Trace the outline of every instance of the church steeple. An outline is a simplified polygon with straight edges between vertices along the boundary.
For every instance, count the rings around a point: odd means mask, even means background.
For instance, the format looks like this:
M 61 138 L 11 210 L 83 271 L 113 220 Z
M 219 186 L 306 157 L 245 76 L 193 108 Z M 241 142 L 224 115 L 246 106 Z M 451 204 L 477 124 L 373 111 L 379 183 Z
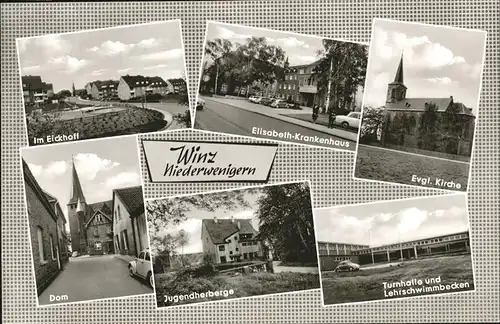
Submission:
M 406 99 L 406 92 L 407 88 L 404 84 L 403 65 L 403 54 L 402 54 L 395 76 L 394 81 L 388 85 L 387 96 L 386 103 L 393 103 L 401 101 Z
M 74 160 L 72 162 L 72 178 L 71 195 L 70 199 L 69 204 L 72 204 L 80 202 L 85 202 L 85 198 L 83 192 L 75 165 Z

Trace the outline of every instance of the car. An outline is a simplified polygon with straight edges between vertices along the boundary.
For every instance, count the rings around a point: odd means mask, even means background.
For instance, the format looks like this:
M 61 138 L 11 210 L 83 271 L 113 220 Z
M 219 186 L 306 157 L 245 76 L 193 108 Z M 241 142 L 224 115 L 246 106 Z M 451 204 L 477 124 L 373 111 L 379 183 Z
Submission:
M 347 115 L 337 115 L 335 119 L 335 124 L 341 125 L 340 126 L 345 129 L 354 128 L 359 129 L 361 113 L 359 112 L 351 112 Z
M 201 110 L 203 109 L 205 105 L 205 101 L 204 99 L 199 97 L 197 100 L 196 106 L 196 110 Z
M 252 102 L 258 104 L 256 103 L 260 103 L 260 101 L 264 98 L 262 97 L 256 96 L 258 97 L 254 97 L 254 100 L 253 98 Z
M 72 253 L 72 257 L 78 257 L 79 256 L 79 252 L 77 251 L 73 251 Z
M 151 258 L 149 249 L 141 251 L 138 257 L 128 263 L 128 267 L 130 276 L 135 277 L 139 277 L 147 280 L 150 286 L 154 288 L 154 279 L 151 266 Z
M 345 261 L 341 261 L 337 266 L 334 271 L 336 272 L 349 271 L 359 271 L 360 269 L 360 265 L 353 262 L 349 260 L 343 260 Z
M 273 101 L 272 99 L 268 98 L 262 98 L 258 103 L 262 105 L 264 105 L 269 106 Z
M 253 95 L 252 95 L 247 99 L 251 102 L 255 102 L 254 101 L 257 97 Z

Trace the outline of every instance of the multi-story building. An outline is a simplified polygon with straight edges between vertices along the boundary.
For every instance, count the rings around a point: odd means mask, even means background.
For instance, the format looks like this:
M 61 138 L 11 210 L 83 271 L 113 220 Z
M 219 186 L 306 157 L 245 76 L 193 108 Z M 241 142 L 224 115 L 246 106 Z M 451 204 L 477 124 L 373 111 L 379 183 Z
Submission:
M 93 255 L 100 254 L 110 254 L 114 252 L 113 241 L 113 228 L 111 216 L 112 214 L 112 201 L 105 201 L 91 204 L 91 207 L 94 212 L 93 214 L 84 225 L 89 249 L 89 254 Z
M 319 60 L 310 64 L 291 66 L 285 69 L 285 79 L 278 82 L 277 91 L 277 96 L 282 99 L 297 102 L 301 105 L 311 107 L 315 104 L 323 104 L 324 98 L 320 98 L 318 94 L 317 81 L 313 75 L 314 69 L 318 65 Z
M 22 83 L 24 103 L 27 104 L 41 104 L 48 101 L 49 97 L 53 96 L 53 88 L 52 84 L 43 82 L 40 76 L 33 76 L 30 75 L 26 76 L 22 76 Z
M 203 219 L 201 235 L 203 250 L 204 254 L 210 256 L 215 264 L 262 258 L 263 256 L 262 242 L 257 239 L 258 232 L 254 229 L 250 219 L 234 219 L 232 216 L 231 219 L 218 219 L 215 217 L 212 219 Z
M 62 263 L 59 246 L 58 227 L 58 218 L 53 207 L 47 198 L 46 194 L 41 188 L 29 168 L 26 162 L 22 161 L 28 215 L 33 261 L 37 290 L 39 296 L 57 276 L 60 272 L 62 268 Z
M 341 260 L 349 260 L 362 265 L 383 262 L 389 262 L 407 259 L 415 259 L 427 257 L 435 255 L 457 253 L 470 253 L 469 231 L 456 233 L 391 244 L 379 246 L 373 246 L 323 242 L 318 242 L 318 250 L 321 268 L 323 270 L 332 270 Z
M 90 93 L 93 99 L 100 100 L 110 98 L 117 97 L 118 93 L 118 87 L 119 81 L 112 80 L 108 80 L 102 81 L 98 80 L 91 83 Z
M 181 78 L 175 78 L 173 79 L 168 79 L 167 81 L 172 85 L 173 89 L 173 93 L 177 94 L 182 93 L 186 93 L 187 89 L 187 85 L 185 80 Z
M 161 77 L 157 76 L 153 77 L 147 77 L 139 75 L 133 76 L 127 75 L 121 77 L 118 86 L 118 97 L 122 100 L 128 100 L 132 98 L 138 97 L 142 97 L 146 95 L 155 94 L 166 95 L 170 93 L 175 92 L 175 88 L 170 81 L 164 81 Z
M 48 193 L 44 191 L 45 194 L 48 201 L 51 205 L 57 217 L 58 241 L 58 247 L 60 254 L 61 260 L 63 264 L 69 261 L 70 253 L 68 246 L 69 241 L 66 230 L 66 226 L 67 222 L 59 202 L 55 197 Z
M 114 244 L 115 250 L 121 254 L 136 256 L 143 250 L 148 248 L 148 241 L 144 208 L 144 204 L 142 190 L 142 186 L 136 186 L 134 187 L 115 189 L 113 192 L 113 222 Z

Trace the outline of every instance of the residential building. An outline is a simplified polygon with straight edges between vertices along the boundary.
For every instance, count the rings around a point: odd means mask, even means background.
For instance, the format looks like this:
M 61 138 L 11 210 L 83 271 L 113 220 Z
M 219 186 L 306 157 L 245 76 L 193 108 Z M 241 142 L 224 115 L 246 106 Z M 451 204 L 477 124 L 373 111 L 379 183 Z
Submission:
M 113 192 L 113 220 L 114 246 L 115 250 L 121 254 L 136 256 L 143 250 L 149 248 L 148 241 L 142 189 L 142 186 L 136 186 L 134 187 L 115 189 Z
M 112 237 L 110 220 L 112 212 L 112 206 L 111 202 L 107 201 L 92 203 L 88 203 L 83 192 L 76 168 L 73 162 L 72 171 L 72 178 L 70 199 L 67 205 L 67 211 L 70 229 L 72 252 L 77 251 L 81 254 L 112 253 L 114 249 L 110 243 Z M 100 215 L 96 220 L 96 215 Z M 97 227 L 97 236 L 95 231 Z
M 128 100 L 135 97 L 143 97 L 146 93 L 146 89 L 148 88 L 149 82 L 147 78 L 143 76 L 139 75 L 132 76 L 128 75 L 121 77 L 119 82 L 118 89 L 118 97 L 122 100 Z
M 86 233 L 87 241 L 88 239 L 89 254 L 93 255 L 98 254 L 112 254 L 114 251 L 113 243 L 112 208 L 112 201 L 105 201 L 91 204 L 91 207 L 94 212 L 84 226 Z
M 58 246 L 59 239 L 58 234 L 58 218 L 53 207 L 47 198 L 46 194 L 41 188 L 29 168 L 26 162 L 22 161 L 28 217 L 34 269 L 37 289 L 37 294 L 40 295 L 57 276 L 60 272 L 62 268 L 62 264 Z
M 85 90 L 87 94 L 87 95 L 91 96 L 92 92 L 92 88 L 93 82 L 90 82 L 85 85 Z
M 40 76 L 33 76 L 30 75 L 26 76 L 22 76 L 22 84 L 24 103 L 27 104 L 40 104 L 48 101 L 49 97 L 53 96 L 54 93 L 52 84 L 43 82 Z
M 222 263 L 256 259 L 263 257 L 262 243 L 257 237 L 258 232 L 254 228 L 250 219 L 234 219 L 234 216 L 229 219 L 218 219 L 215 217 L 212 219 L 203 219 L 201 235 L 203 250 L 204 254 L 210 256 L 214 263 L 218 264 Z
M 314 68 L 319 64 L 319 60 L 310 64 L 291 66 L 285 69 L 285 75 L 284 80 L 279 81 L 277 88 L 277 96 L 282 99 L 297 102 L 301 105 L 311 107 L 315 104 L 322 104 L 325 99 L 318 96 L 317 82 L 313 76 Z
M 108 80 L 102 81 L 99 80 L 97 81 L 92 82 L 91 88 L 91 92 L 90 93 L 93 99 L 100 100 L 110 98 L 117 97 L 118 93 L 118 87 L 119 81 L 112 80 Z
M 407 98 L 407 88 L 404 83 L 403 62 L 403 55 L 401 57 L 394 80 L 388 84 L 385 109 L 385 118 L 381 141 L 383 145 L 392 144 L 453 154 L 471 156 L 475 124 L 475 118 L 471 109 L 458 102 L 454 102 L 453 96 L 438 98 Z M 436 105 L 437 128 L 447 134 L 435 141 L 426 141 L 422 142 L 421 138 L 428 129 L 422 127 L 422 123 L 431 104 Z
M 172 79 L 168 79 L 167 81 L 171 84 L 172 84 L 173 89 L 173 93 L 177 94 L 182 93 L 186 93 L 187 91 L 187 85 L 185 80 L 181 78 L 176 78 Z
M 48 201 L 52 207 L 57 217 L 57 226 L 58 248 L 62 263 L 64 264 L 69 261 L 70 253 L 68 246 L 69 242 L 66 227 L 67 222 L 59 202 L 55 197 L 44 191 L 46 197 Z
M 339 262 L 343 260 L 348 260 L 360 264 L 371 264 L 383 262 L 389 262 L 410 259 L 415 259 L 438 255 L 443 255 L 455 253 L 470 253 L 469 231 L 448 234 L 397 243 L 378 246 L 373 246 L 323 242 L 318 242 L 318 251 L 320 262 L 321 270 L 333 270 Z
M 158 94 L 164 96 L 170 93 L 174 93 L 174 88 L 172 84 L 168 81 L 163 80 L 161 77 L 157 76 L 153 77 L 147 77 L 149 83 L 149 87 L 151 91 L 151 93 Z

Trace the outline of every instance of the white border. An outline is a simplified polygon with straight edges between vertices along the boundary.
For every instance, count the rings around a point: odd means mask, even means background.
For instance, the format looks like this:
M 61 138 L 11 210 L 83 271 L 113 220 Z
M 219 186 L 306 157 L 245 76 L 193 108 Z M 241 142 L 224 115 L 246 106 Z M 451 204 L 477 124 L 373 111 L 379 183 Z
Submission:
M 85 139 L 81 139 L 74 141 L 68 141 L 35 145 L 29 145 L 30 135 L 29 137 L 25 108 L 22 79 L 22 68 L 19 47 L 19 40 L 24 40 L 42 38 L 49 36 L 69 35 L 76 34 L 97 32 L 105 30 L 122 29 L 150 25 L 157 25 L 178 22 L 179 32 L 184 65 L 184 73 L 188 98 L 188 110 L 190 111 L 191 123 L 191 127 L 181 128 L 179 129 L 192 129 L 194 126 L 194 118 L 191 112 L 191 102 L 189 92 L 189 80 L 186 62 L 185 48 L 184 45 L 181 19 L 171 19 L 173 20 L 160 21 L 144 23 L 124 25 L 93 29 L 76 31 L 25 37 L 15 38 L 15 43 L 19 74 L 19 82 L 21 93 L 23 121 L 27 140 L 27 147 L 41 147 L 67 143 L 73 143 L 85 141 L 112 138 L 120 138 L 120 137 L 137 135 L 172 131 L 177 129 L 167 129 L 150 132 L 121 135 L 95 138 Z M 173 112 L 171 117 L 174 117 Z
M 309 193 L 311 201 L 311 208 L 313 219 L 313 228 L 315 228 L 314 223 L 314 206 L 312 190 L 311 184 L 309 180 L 304 180 L 300 181 L 294 181 L 275 183 L 258 186 L 250 186 L 240 187 L 229 189 L 218 190 L 202 192 L 185 194 L 156 198 L 149 199 L 144 202 L 169 199 L 182 197 L 203 195 L 233 191 L 239 191 L 249 189 L 264 188 L 262 187 L 276 186 L 299 183 L 307 183 L 309 189 Z M 215 300 L 202 302 L 194 302 L 178 305 L 164 306 L 158 307 L 158 301 L 155 287 L 154 289 L 156 309 L 167 309 L 212 303 L 226 302 L 247 299 L 257 298 L 261 298 L 265 296 L 270 296 L 281 295 L 311 291 L 316 291 L 322 289 L 317 288 L 293 291 L 260 295 L 251 296 L 243 297 L 238 297 Z M 321 279 L 320 275 L 319 266 L 318 267 L 318 271 L 320 283 L 320 287 L 321 287 Z M 148 218 L 146 213 L 146 215 L 146 221 Z
M 363 42 L 357 42 L 350 40 L 331 38 L 313 35 L 309 35 L 286 31 L 277 30 L 261 27 L 248 26 L 237 24 L 228 23 L 211 20 L 206 21 L 205 36 L 203 44 L 198 80 L 198 88 L 196 93 L 192 125 L 194 129 L 196 118 L 196 105 L 198 101 L 199 93 L 199 89 L 202 81 L 203 65 L 205 57 L 205 49 L 207 40 L 209 24 L 213 24 L 260 30 L 283 34 L 314 38 L 323 40 L 326 39 L 340 42 L 358 44 L 367 46 L 369 50 L 369 43 Z M 309 147 L 342 151 L 353 153 L 355 153 L 357 149 L 357 145 L 358 141 L 352 141 L 355 146 L 355 150 L 348 150 L 337 147 L 330 147 L 314 145 L 303 143 L 288 141 L 273 140 L 255 136 L 240 135 L 229 133 L 225 133 L 208 130 L 201 130 L 208 132 L 236 136 L 240 136 L 257 139 L 263 139 L 281 143 L 301 145 Z M 330 137 L 334 136 L 340 139 L 340 137 L 331 134 Z M 363 87 L 363 98 L 365 91 Z M 321 131 L 312 130 L 319 133 Z M 341 138 L 342 140 L 349 141 L 345 139 Z M 365 83 L 366 81 L 366 74 L 365 76 Z M 368 55 L 369 58 L 369 51 Z
M 474 262 L 472 243 L 474 242 L 470 223 L 468 203 L 468 197 L 466 193 L 456 192 L 454 193 L 450 193 L 443 195 L 438 195 L 414 197 L 389 200 L 381 200 L 364 203 L 348 204 L 316 208 L 313 210 L 330 210 L 338 208 L 354 207 L 355 206 L 379 204 L 388 204 L 399 201 L 404 201 L 432 199 L 433 198 L 437 199 L 448 196 L 461 196 L 465 201 L 466 216 L 468 225 L 469 241 L 473 279 L 472 278 L 474 289 L 465 291 L 453 292 L 448 292 L 437 294 L 429 294 L 414 296 L 379 299 L 364 301 L 344 302 L 332 304 L 324 304 L 324 296 L 321 273 L 322 273 L 320 260 L 318 239 L 316 238 L 316 247 L 318 263 L 318 267 L 320 276 L 321 298 L 321 306 L 325 308 L 344 305 L 364 304 L 382 302 L 388 302 L 398 300 L 417 298 L 427 298 L 436 296 L 472 293 L 476 291 L 477 287 Z M 313 212 L 313 224 L 316 226 L 316 216 Z M 314 233 L 316 237 L 316 228 L 315 226 Z
M 35 268 L 31 235 L 31 229 L 30 218 L 28 214 L 26 188 L 23 164 L 23 151 L 41 149 L 46 145 L 40 145 L 42 146 L 24 147 L 20 147 L 19 150 L 20 155 L 19 159 L 20 163 L 24 189 L 23 192 L 25 208 L 24 207 L 28 229 L 28 237 L 30 249 L 32 273 L 35 286 L 36 308 L 43 308 L 55 306 L 77 304 L 87 303 L 96 301 L 120 299 L 154 294 L 154 286 L 153 289 L 153 293 L 145 293 L 126 296 L 108 297 L 79 301 L 48 304 L 40 305 L 39 302 L 39 298 L 37 290 L 38 288 L 36 280 Z M 140 158 L 139 144 L 137 147 L 137 155 L 139 172 L 143 194 L 143 202 L 144 200 L 144 188 Z M 117 138 L 115 136 L 110 138 L 92 139 L 88 141 L 111 141 Z M 132 135 L 119 136 L 120 138 L 127 137 L 136 137 L 136 145 L 138 142 L 138 137 L 137 133 Z M 73 142 L 61 142 L 54 145 L 69 145 Z M 149 237 L 148 233 L 148 247 L 150 247 Z M 56 280 L 60 273 L 53 279 Z M 134 280 L 139 280 L 136 278 L 131 278 Z M 35 181 L 39 182 L 35 177 Z M 50 288 L 50 285 L 45 288 Z M 147 224 L 147 218 L 146 220 L 146 226 Z M 145 213 L 145 206 L 144 211 Z
M 479 123 L 478 124 L 480 110 L 479 107 L 482 85 L 484 68 L 486 55 L 487 31 L 476 29 L 470 29 L 441 25 L 428 24 L 415 22 L 402 21 L 384 18 L 374 18 L 372 22 L 372 28 L 369 49 L 367 68 L 367 74 L 365 77 L 365 83 L 362 103 L 361 108 L 360 126 L 358 130 L 358 139 L 357 143 L 359 144 L 360 135 L 362 126 L 364 104 L 367 91 L 366 86 L 368 79 L 368 72 L 370 68 L 370 57 L 373 35 L 376 21 L 386 21 L 396 23 L 417 25 L 438 28 L 436 29 L 442 28 L 473 32 L 480 32 L 485 34 L 483 53 L 483 57 L 480 75 L 479 78 L 479 86 L 477 100 L 477 115 L 475 119 L 473 139 L 471 149 L 471 154 L 469 162 L 469 172 L 465 190 L 456 190 L 443 188 L 429 187 L 424 185 L 400 183 L 401 182 L 393 182 L 371 179 L 360 178 L 356 177 L 357 154 L 358 156 L 359 145 L 357 145 L 355 152 L 353 172 L 352 174 L 353 179 L 374 182 L 394 184 L 437 190 L 442 190 L 454 192 L 467 192 L 471 182 L 472 164 L 474 156 L 477 130 Z M 428 157 L 424 155 L 419 155 L 423 157 Z

